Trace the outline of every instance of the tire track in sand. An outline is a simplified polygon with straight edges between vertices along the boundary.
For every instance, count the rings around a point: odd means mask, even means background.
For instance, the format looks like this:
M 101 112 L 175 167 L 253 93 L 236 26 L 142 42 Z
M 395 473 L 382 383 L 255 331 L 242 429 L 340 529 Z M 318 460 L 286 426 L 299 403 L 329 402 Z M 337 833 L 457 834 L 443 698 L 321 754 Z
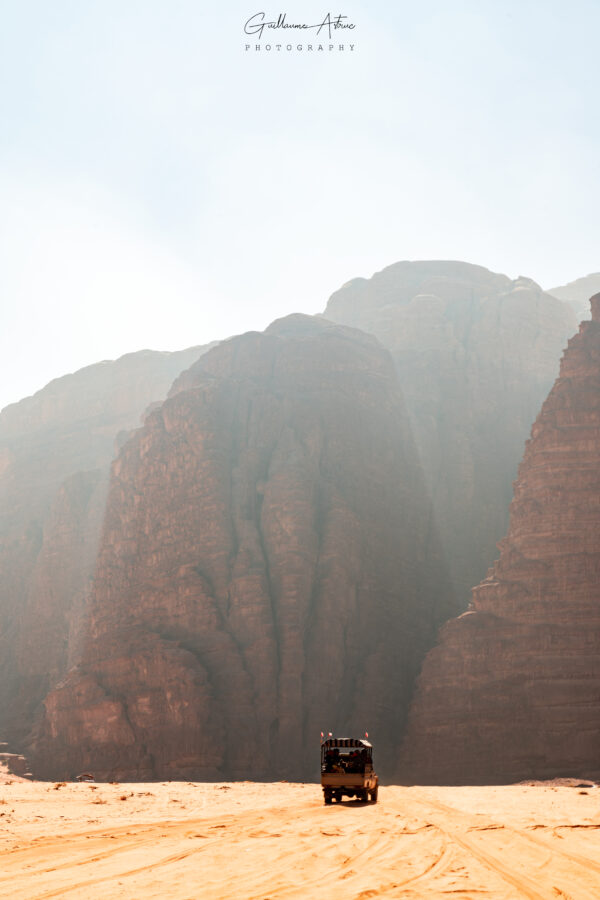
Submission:
M 559 857 L 589 869 L 600 871 L 600 866 L 594 862 L 554 847 L 546 842 L 503 822 L 483 826 L 480 820 L 454 807 L 449 806 L 431 798 L 426 794 L 411 791 L 410 798 L 432 810 L 439 810 L 456 826 L 452 831 L 442 828 L 449 837 L 519 890 L 531 900 L 545 900 L 571 896 L 573 873 L 563 871 L 542 873 L 543 869 L 560 867 Z M 487 832 L 502 831 L 509 832 L 532 848 L 545 850 L 545 860 L 536 860 L 538 866 L 535 880 L 515 870 L 514 866 L 509 866 L 495 854 L 483 849 L 466 832 Z M 597 900 L 600 895 L 600 881 L 592 893 L 581 885 L 577 886 L 577 900 Z M 562 888 L 561 883 L 566 881 L 566 885 Z
M 258 893 L 254 893 L 259 886 L 255 881 L 251 893 L 244 893 L 245 900 L 263 900 L 267 895 L 279 898 L 312 896 L 311 891 L 318 889 L 318 896 L 328 896 L 329 892 L 344 885 L 344 897 L 383 897 L 389 894 L 398 898 L 398 890 L 443 873 L 452 860 L 454 853 L 445 836 L 436 825 L 427 824 L 413 831 L 398 831 L 395 820 L 397 816 L 394 805 L 390 804 L 387 812 L 377 817 L 383 822 L 393 814 L 393 818 L 384 830 L 380 825 L 379 835 L 358 853 L 352 853 L 346 844 L 341 846 L 349 855 L 342 863 L 338 863 L 309 879 L 303 878 L 297 883 L 270 891 L 272 876 L 262 879 Z M 429 829 L 435 830 L 443 842 L 441 848 L 420 872 L 415 873 L 404 879 L 394 875 L 394 869 L 398 864 L 401 837 L 408 834 L 413 835 Z M 379 875 L 379 882 L 366 891 L 362 890 L 366 871 L 370 866 L 373 876 Z M 348 835 L 341 832 L 326 832 L 320 833 L 348 840 Z M 315 852 L 314 842 L 303 853 L 304 858 Z M 406 855 L 402 847 L 402 863 L 406 866 Z M 303 858 L 295 862 L 294 869 L 302 865 Z M 249 886 L 245 882 L 244 891 Z
M 600 863 L 587 857 L 568 851 L 556 846 L 543 837 L 531 834 L 529 831 L 517 828 L 516 826 L 503 823 L 499 827 L 512 832 L 524 839 L 548 850 L 553 855 L 558 855 L 583 867 L 587 870 L 594 870 L 600 874 Z M 445 812 L 452 814 L 466 815 L 456 808 L 450 807 L 438 801 L 433 801 L 428 798 L 427 802 L 431 805 Z M 582 827 L 577 825 L 567 825 L 565 826 L 553 826 L 553 831 L 560 827 L 571 829 Z M 593 824 L 585 827 L 595 828 L 600 828 L 600 826 Z M 475 830 L 482 830 L 481 827 L 476 825 L 471 827 Z
M 113 857 L 124 856 L 147 848 L 156 850 L 162 839 L 172 840 L 197 837 L 203 841 L 197 846 L 164 856 L 144 865 L 125 869 L 120 868 L 104 876 L 98 873 L 93 877 L 34 894 L 32 884 L 27 898 L 35 896 L 37 900 L 61 896 L 103 883 L 137 875 L 184 860 L 190 856 L 222 842 L 222 836 L 210 837 L 192 832 L 225 830 L 232 825 L 243 828 L 247 819 L 255 827 L 262 819 L 252 809 L 239 815 L 231 814 L 214 819 L 188 819 L 142 825 L 130 824 L 109 829 L 105 827 L 94 832 L 81 832 L 32 841 L 28 846 L 12 849 L 3 854 L 3 871 L 0 884 L 11 884 L 8 894 L 0 891 L 0 897 L 14 897 L 13 881 L 16 874 L 22 875 L 31 858 L 31 871 L 27 873 L 31 881 L 44 876 L 47 884 L 47 876 L 56 873 L 63 882 L 71 869 L 76 879 L 75 870 L 85 866 L 95 867 Z M 278 807 L 267 811 L 277 818 L 287 809 Z M 108 849 L 101 849 L 107 842 L 118 839 L 118 844 Z M 307 811 L 313 808 L 313 804 L 301 804 Z M 39 859 L 40 851 L 44 851 L 44 858 Z M 6 870 L 7 861 L 12 871 Z

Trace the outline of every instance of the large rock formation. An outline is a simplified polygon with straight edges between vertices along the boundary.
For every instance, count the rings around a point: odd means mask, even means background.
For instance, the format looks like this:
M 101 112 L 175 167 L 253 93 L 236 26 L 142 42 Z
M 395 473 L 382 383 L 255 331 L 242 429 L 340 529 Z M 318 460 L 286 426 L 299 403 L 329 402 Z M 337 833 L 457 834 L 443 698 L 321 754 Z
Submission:
M 600 290 L 600 272 L 596 272 L 580 278 L 574 281 L 558 287 L 552 288 L 547 292 L 568 303 L 572 308 L 576 316 L 578 321 L 586 318 L 589 313 L 589 297 Z
M 207 349 L 198 347 L 175 353 L 142 352 L 130 354 L 114 362 L 102 362 L 56 380 L 35 395 L 5 408 L 0 414 L 0 737 L 19 747 L 47 690 L 66 673 L 77 654 L 86 594 L 95 563 L 104 511 L 110 462 L 115 453 L 115 443 L 140 423 L 141 414 L 152 401 L 163 400 L 175 377 Z
M 68 775 L 89 768 L 100 778 L 265 778 L 313 775 L 321 729 L 359 733 L 367 728 L 377 739 L 380 765 L 396 751 L 415 674 L 440 622 L 448 617 L 448 587 L 438 560 L 431 513 L 394 368 L 388 353 L 370 335 L 305 316 L 292 316 L 273 324 L 264 334 L 250 333 L 224 343 L 203 357 L 177 381 L 169 397 L 123 447 L 114 465 L 92 600 L 89 628 L 77 669 L 45 701 L 46 715 L 30 747 L 37 774 Z
M 556 376 L 562 349 L 577 325 L 570 307 L 545 293 L 529 278 L 514 280 L 462 262 L 399 262 L 368 279 L 353 279 L 330 298 L 325 317 L 375 334 L 393 355 L 411 419 L 414 435 L 433 501 L 435 516 L 455 587 L 458 613 L 466 607 L 471 587 L 480 580 L 494 557 L 496 544 L 506 530 L 512 484 L 529 429 Z
M 401 777 L 439 782 L 503 781 L 569 775 L 596 777 L 600 772 L 600 293 L 592 301 L 592 321 L 584 322 L 564 353 L 559 376 L 534 425 L 514 487 L 508 534 L 499 546 L 502 554 L 483 582 L 473 590 L 471 610 L 442 627 L 438 645 L 427 656 L 419 681 L 401 761 Z

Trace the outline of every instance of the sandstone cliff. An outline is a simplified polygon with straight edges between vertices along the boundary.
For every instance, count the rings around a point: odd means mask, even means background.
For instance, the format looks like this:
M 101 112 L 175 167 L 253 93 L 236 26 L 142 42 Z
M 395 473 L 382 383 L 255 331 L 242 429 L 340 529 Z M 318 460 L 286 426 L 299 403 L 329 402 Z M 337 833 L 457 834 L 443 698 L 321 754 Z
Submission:
M 529 278 L 514 280 L 462 262 L 398 262 L 370 278 L 350 281 L 330 298 L 325 317 L 375 334 L 392 353 L 408 408 L 415 439 L 433 501 L 435 516 L 455 587 L 458 613 L 466 608 L 471 587 L 481 579 L 495 555 L 496 543 L 506 531 L 512 483 L 530 427 L 556 376 L 562 350 L 577 324 L 570 307 L 545 293 Z
M 566 350 L 558 378 L 533 427 L 515 484 L 508 533 L 500 544 L 501 556 L 482 583 L 472 591 L 472 610 L 442 627 L 438 645 L 428 654 L 419 679 L 401 759 L 400 777 L 438 782 L 504 781 L 565 775 L 597 777 L 600 772 L 600 294 L 592 300 L 593 320 L 584 322 Z
M 103 362 L 56 380 L 35 395 L 5 408 L 0 414 L 0 736 L 16 747 L 28 731 L 45 692 L 66 672 L 77 653 L 87 590 L 94 567 L 104 511 L 109 466 L 115 452 L 115 441 L 140 424 L 140 416 L 150 402 L 163 399 L 176 376 L 200 356 L 205 348 L 195 348 L 175 353 L 139 352 L 112 362 Z
M 125 444 L 113 466 L 103 537 L 96 571 L 89 628 L 78 667 L 45 700 L 46 715 L 30 747 L 37 774 L 68 775 L 89 768 L 100 778 L 260 778 L 313 776 L 320 730 L 370 732 L 376 737 L 380 765 L 395 754 L 414 677 L 439 622 L 447 619 L 449 590 L 438 556 L 431 512 L 392 360 L 373 337 L 312 317 L 292 316 L 274 323 L 264 334 L 250 333 L 221 344 L 179 377 L 168 399 Z

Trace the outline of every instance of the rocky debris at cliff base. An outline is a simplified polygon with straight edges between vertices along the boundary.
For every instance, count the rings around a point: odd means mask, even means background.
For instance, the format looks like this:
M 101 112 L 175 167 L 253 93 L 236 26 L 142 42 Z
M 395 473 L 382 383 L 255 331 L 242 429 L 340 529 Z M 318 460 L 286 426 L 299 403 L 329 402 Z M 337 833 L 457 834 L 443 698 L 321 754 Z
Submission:
M 0 752 L 0 783 L 4 783 L 13 780 L 23 781 L 32 777 L 27 759 L 23 756 L 19 754 L 6 752 Z

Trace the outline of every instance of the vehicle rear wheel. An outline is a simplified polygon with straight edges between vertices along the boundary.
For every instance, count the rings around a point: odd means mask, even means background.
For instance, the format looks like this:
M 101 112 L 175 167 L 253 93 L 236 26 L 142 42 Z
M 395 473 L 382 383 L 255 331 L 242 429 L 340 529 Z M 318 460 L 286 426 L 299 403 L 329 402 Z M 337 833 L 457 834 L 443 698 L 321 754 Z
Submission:
M 331 794 L 327 793 L 324 796 L 324 800 L 325 804 L 331 804 L 332 802 L 332 798 Z
M 371 792 L 371 801 L 376 803 L 378 799 L 378 784 Z

